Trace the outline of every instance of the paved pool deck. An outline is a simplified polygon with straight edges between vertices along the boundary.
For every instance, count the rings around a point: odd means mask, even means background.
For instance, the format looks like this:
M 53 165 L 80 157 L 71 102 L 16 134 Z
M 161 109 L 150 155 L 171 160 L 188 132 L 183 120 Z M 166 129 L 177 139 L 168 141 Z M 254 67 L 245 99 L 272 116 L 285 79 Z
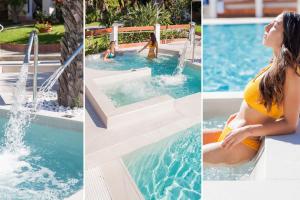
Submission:
M 90 102 L 90 98 L 86 98 L 85 125 L 85 159 L 86 157 L 85 167 L 87 176 L 85 180 L 87 184 L 93 188 L 93 190 L 87 189 L 85 195 L 95 199 L 136 200 L 143 199 L 143 197 L 127 170 L 122 161 L 122 156 L 142 147 L 159 141 L 180 131 L 188 128 L 200 122 L 202 117 L 201 98 L 201 92 L 178 99 L 173 99 L 168 105 L 168 109 L 162 112 L 152 116 L 147 116 L 143 114 L 136 114 L 133 120 L 124 119 L 125 123 L 122 123 L 122 126 L 113 126 L 106 129 L 106 124 L 102 121 L 98 111 L 95 109 L 94 102 Z M 105 75 L 106 72 L 100 70 L 96 71 L 91 69 L 86 69 L 86 79 L 88 82 Z M 177 42 L 172 44 L 160 45 L 160 48 L 173 51 L 179 54 L 185 42 Z M 201 55 L 199 47 L 194 55 L 200 60 Z M 141 109 L 146 106 L 145 102 L 141 102 Z M 187 52 L 187 59 L 191 54 Z M 139 48 L 130 48 L 130 50 L 137 49 L 141 49 Z M 164 110 L 163 106 L 160 110 Z M 96 176 L 99 178 L 94 179 Z

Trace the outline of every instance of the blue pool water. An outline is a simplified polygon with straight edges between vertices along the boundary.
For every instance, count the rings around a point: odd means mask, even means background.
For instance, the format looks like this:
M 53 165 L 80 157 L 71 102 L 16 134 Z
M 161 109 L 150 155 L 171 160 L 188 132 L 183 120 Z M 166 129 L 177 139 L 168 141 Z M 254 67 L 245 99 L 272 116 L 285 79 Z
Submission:
M 83 184 L 83 133 L 48 127 L 35 124 L 31 124 L 26 133 L 24 140 L 26 147 L 21 151 L 17 153 L 13 153 L 5 151 L 4 144 L 4 127 L 7 120 L 0 117 L 0 124 L 1 128 L 0 135 L 0 164 L 0 199 L 12 199 L 16 200 L 21 199 L 63 199 L 70 196 L 82 188 Z
M 200 129 L 200 125 L 196 125 L 171 137 L 164 139 L 156 143 L 142 148 L 130 154 L 123 157 L 123 160 L 136 184 L 146 200 L 178 199 L 183 200 L 199 200 L 201 196 L 200 187 L 201 189 L 201 152 L 200 148 L 201 144 Z
M 205 92 L 224 91 L 242 91 L 246 85 L 248 81 L 256 75 L 260 69 L 268 65 L 272 55 L 272 50 L 262 45 L 262 41 L 264 30 L 264 24 L 240 24 L 236 25 L 204 25 L 203 44 L 204 51 L 203 52 L 203 83 L 204 81 L 203 89 Z
M 104 93 L 112 100 L 113 104 L 117 107 L 126 105 L 144 100 L 161 95 L 167 94 L 175 98 L 179 98 L 199 92 L 200 92 L 201 83 L 200 78 L 200 70 L 193 67 L 190 67 L 187 65 L 184 70 L 182 75 L 172 76 L 166 74 L 162 75 L 158 75 L 150 78 L 146 78 L 133 80 L 128 82 L 112 84 L 104 88 Z
M 201 73 L 199 68 L 196 68 L 186 63 L 182 74 L 174 76 L 173 74 L 178 64 L 178 56 L 159 55 L 158 59 L 149 60 L 143 55 L 129 52 L 115 58 L 110 62 L 103 62 L 99 55 L 88 56 L 86 60 L 86 66 L 92 68 L 106 70 L 126 70 L 147 67 L 151 68 L 152 74 L 150 78 L 139 79 L 127 82 L 122 82 L 109 85 L 104 88 L 104 92 L 112 101 L 115 106 L 119 107 L 151 98 L 157 96 L 167 94 L 175 98 L 179 98 L 199 92 L 201 89 Z
M 159 59 L 147 59 L 145 55 L 138 54 L 134 52 L 127 52 L 122 55 L 118 56 L 117 56 L 108 62 L 103 61 L 99 54 L 95 55 L 87 56 L 85 62 L 86 67 L 93 68 L 93 69 L 112 70 L 124 70 L 135 69 L 144 67 L 148 67 L 151 68 L 153 76 L 157 75 L 168 74 L 172 74 L 173 70 L 174 70 L 174 66 L 177 66 L 178 61 L 178 57 L 177 56 L 165 55 L 159 55 Z

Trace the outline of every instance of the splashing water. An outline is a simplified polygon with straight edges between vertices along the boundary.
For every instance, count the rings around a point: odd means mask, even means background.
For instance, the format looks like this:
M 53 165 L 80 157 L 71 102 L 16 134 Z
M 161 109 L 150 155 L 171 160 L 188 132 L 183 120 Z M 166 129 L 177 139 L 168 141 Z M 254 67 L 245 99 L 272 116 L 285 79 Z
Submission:
M 9 120 L 5 126 L 4 143 L 0 150 L 0 199 L 62 199 L 70 195 L 73 187 L 77 184 L 79 180 L 70 178 L 62 181 L 60 177 L 56 177 L 56 172 L 39 164 L 34 164 L 38 160 L 42 160 L 42 158 L 32 157 L 29 146 L 26 146 L 23 140 L 27 129 L 36 115 L 31 112 L 33 107 L 35 111 L 40 110 L 44 98 L 39 98 L 51 95 L 53 94 L 49 91 L 53 86 L 66 67 L 67 66 L 62 66 L 51 75 L 44 83 L 41 87 L 38 93 L 37 101 L 32 103 L 32 107 L 26 105 L 28 100 L 26 97 L 26 84 L 28 76 L 28 64 L 23 64 L 20 71 L 13 95 L 13 103 L 9 115 Z M 33 163 L 29 160 L 35 160 Z
M 25 146 L 23 142 L 23 138 L 25 134 L 25 128 L 29 125 L 30 119 L 30 110 L 24 106 L 26 99 L 26 85 L 28 74 L 28 64 L 23 64 L 17 81 L 13 96 L 13 103 L 11 107 L 9 119 L 8 123 L 6 124 L 5 133 L 5 150 L 13 153 L 17 153 L 24 150 Z
M 179 62 L 174 72 L 173 71 L 173 76 L 180 75 L 181 75 L 184 69 L 184 65 L 186 54 L 186 53 L 188 46 L 189 41 L 187 40 L 184 45 L 184 47 L 182 51 L 182 53 L 179 58 Z

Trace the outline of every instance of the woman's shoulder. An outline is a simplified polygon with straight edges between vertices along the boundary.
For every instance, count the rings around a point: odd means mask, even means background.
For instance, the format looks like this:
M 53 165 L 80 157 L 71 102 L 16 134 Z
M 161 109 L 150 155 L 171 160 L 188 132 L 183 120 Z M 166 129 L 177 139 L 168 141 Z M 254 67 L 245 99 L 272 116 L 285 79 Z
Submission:
M 300 66 L 298 65 L 299 66 L 291 67 L 287 67 L 286 74 L 286 78 L 291 79 L 298 79 L 296 80 L 300 81 Z

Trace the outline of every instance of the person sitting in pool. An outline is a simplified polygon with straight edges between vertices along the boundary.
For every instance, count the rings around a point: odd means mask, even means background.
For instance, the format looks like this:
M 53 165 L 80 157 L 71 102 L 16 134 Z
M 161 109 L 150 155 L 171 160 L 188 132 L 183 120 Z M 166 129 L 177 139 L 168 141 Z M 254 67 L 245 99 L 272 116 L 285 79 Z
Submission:
M 115 42 L 113 41 L 111 41 L 109 47 L 104 53 L 103 60 L 106 61 L 109 59 L 114 58 L 115 56 L 115 52 L 116 54 L 115 49 Z
M 151 33 L 150 35 L 150 39 L 148 43 L 140 50 L 137 52 L 139 53 L 149 46 L 148 58 L 153 59 L 153 58 L 157 58 L 158 54 L 158 44 L 154 33 Z
M 204 143 L 203 150 L 203 160 L 205 166 L 220 164 L 228 165 L 242 163 L 251 160 L 257 153 L 260 147 L 261 141 L 261 137 L 271 135 L 289 134 L 295 132 L 299 123 L 300 105 L 300 15 L 289 12 L 285 12 L 276 17 L 276 19 L 269 24 L 265 26 L 265 32 L 263 36 L 263 44 L 273 49 L 273 58 L 270 64 L 259 73 L 254 79 L 249 82 L 244 91 L 244 99 L 238 112 L 230 116 L 223 130 L 203 130 L 203 136 Z

